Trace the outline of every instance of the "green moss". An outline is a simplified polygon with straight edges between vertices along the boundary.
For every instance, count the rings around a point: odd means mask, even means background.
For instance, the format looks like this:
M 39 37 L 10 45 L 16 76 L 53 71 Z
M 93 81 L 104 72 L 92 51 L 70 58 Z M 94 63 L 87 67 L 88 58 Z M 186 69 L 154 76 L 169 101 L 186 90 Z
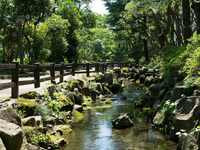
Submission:
M 126 67 L 125 67 L 121 69 L 124 71 L 122 72 L 128 73 L 129 71 L 130 70 Z
M 83 101 L 82 106 L 87 106 L 91 105 L 92 101 L 91 97 L 84 97 L 83 99 L 84 103 Z
M 120 89 L 119 92 L 124 92 L 125 91 L 125 87 L 127 87 L 123 84 L 122 84 Z
M 104 87 L 105 94 L 114 94 L 106 87 Z
M 37 103 L 34 101 L 26 99 L 16 99 L 15 102 L 21 106 L 35 107 L 37 106 Z
M 63 136 L 65 136 L 69 133 L 73 131 L 70 127 L 69 125 L 58 125 L 54 127 L 56 130 L 61 130 L 63 134 Z
M 110 106 L 98 106 L 94 107 L 89 107 L 83 108 L 84 110 L 91 109 L 97 109 L 110 108 Z
M 110 100 L 107 100 L 103 102 L 106 104 L 110 104 L 114 103 Z
M 51 140 L 56 142 L 57 141 L 61 139 L 62 138 L 64 138 L 66 143 L 68 144 L 69 140 L 64 137 L 63 137 L 60 135 L 55 134 L 57 135 L 50 135 Z
M 74 122 L 78 122 L 82 120 L 84 117 L 85 116 L 81 113 L 75 110 L 73 110 L 72 115 L 73 119 L 74 117 Z
M 62 106 L 66 106 L 72 103 L 72 102 L 69 97 L 65 95 L 60 95 L 62 96 L 59 96 L 57 100 L 60 105 Z

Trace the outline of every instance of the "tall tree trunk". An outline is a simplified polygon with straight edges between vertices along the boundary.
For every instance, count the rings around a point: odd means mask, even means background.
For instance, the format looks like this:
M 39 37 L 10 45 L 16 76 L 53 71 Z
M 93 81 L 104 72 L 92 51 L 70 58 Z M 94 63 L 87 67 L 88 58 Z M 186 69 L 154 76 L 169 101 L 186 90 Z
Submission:
M 176 38 L 177 36 L 176 40 L 176 44 L 179 46 L 181 46 L 182 42 L 181 29 L 181 22 L 179 16 L 180 15 L 176 15 L 175 17 L 174 15 L 174 19 L 176 23 L 176 30 L 175 34 L 176 32 Z M 176 14 L 179 14 L 179 6 L 176 4 L 175 6 Z
M 144 50 L 145 58 L 146 62 L 149 62 L 150 61 L 148 52 L 147 39 L 148 38 L 144 38 L 143 40 L 144 44 Z M 144 17 L 143 20 L 144 30 L 146 30 L 147 26 L 146 25 L 146 17 Z M 147 32 L 145 32 L 145 33 L 146 33 Z
M 195 1 L 193 0 L 192 4 L 192 8 L 193 8 L 196 16 L 197 22 L 197 34 L 200 34 L 200 1 L 193 2 Z
M 192 35 L 191 23 L 190 18 L 190 4 L 189 0 L 182 0 L 182 4 L 183 20 L 183 29 L 184 43 L 188 43 L 188 42 L 187 38 L 188 40 Z

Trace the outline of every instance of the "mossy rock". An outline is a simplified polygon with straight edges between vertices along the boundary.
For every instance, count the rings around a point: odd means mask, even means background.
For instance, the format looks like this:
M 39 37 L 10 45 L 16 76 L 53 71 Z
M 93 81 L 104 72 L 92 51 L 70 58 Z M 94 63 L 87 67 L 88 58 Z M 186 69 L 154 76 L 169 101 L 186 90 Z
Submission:
M 91 107 L 87 106 L 89 107 L 82 108 L 85 110 L 92 109 L 104 109 L 112 107 L 110 106 L 101 106 Z
M 18 111 L 22 111 L 23 112 L 23 116 L 26 117 L 33 116 L 35 112 L 35 107 L 36 109 L 37 104 L 34 100 L 24 99 L 17 99 L 15 100 L 14 100 L 17 105 L 18 105 L 17 107 Z
M 83 98 L 84 102 L 83 100 L 82 106 L 87 106 L 91 105 L 92 101 L 91 97 L 85 97 Z
M 114 94 L 110 91 L 110 89 L 104 86 L 104 90 L 105 94 L 112 94 L 110 95 Z
M 84 117 L 84 115 L 76 110 L 73 110 L 72 113 L 72 117 L 75 119 L 72 121 L 77 122 L 81 121 Z
M 70 127 L 69 125 L 56 125 L 58 126 L 54 126 L 55 130 L 60 133 L 62 133 L 60 134 L 64 137 L 66 137 L 67 134 L 73 131 Z
M 62 106 L 66 106 L 70 104 L 72 104 L 72 102 L 69 97 L 65 95 L 60 95 L 62 96 L 59 96 L 57 100 L 60 105 Z
M 103 102 L 106 104 L 110 104 L 114 103 L 110 100 L 107 100 Z
M 15 100 L 14 100 L 19 106 L 24 107 L 22 106 L 32 107 L 36 107 L 37 105 L 37 104 L 34 100 L 24 99 L 17 99 Z
M 125 67 L 122 68 L 123 72 L 128 73 L 129 72 L 129 68 Z

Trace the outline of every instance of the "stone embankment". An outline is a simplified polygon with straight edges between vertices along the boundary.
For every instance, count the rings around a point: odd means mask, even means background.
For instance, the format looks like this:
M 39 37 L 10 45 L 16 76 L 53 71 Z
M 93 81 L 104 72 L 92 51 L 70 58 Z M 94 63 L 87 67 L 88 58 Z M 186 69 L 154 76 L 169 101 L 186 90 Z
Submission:
M 162 79 L 157 77 L 160 75 L 157 69 L 149 71 L 148 69 L 144 68 L 136 68 L 134 73 L 132 77 L 134 81 L 139 80 L 141 85 L 142 84 L 149 87 L 148 91 L 135 103 L 135 107 L 143 108 L 145 107 L 150 109 L 142 109 L 145 110 L 153 110 L 152 117 L 152 122 L 155 128 L 161 130 L 169 135 L 171 140 L 178 142 L 177 149 L 182 150 L 200 149 L 200 141 L 199 143 L 200 135 L 200 125 L 199 121 L 200 117 L 200 91 L 195 87 L 188 87 L 184 85 L 184 77 L 180 75 L 175 77 L 167 84 L 163 84 Z
M 26 93 L 21 94 L 19 99 L 6 99 L 0 103 L 0 130 L 1 134 L 0 141 L 0 149 L 12 150 L 43 149 L 58 149 L 64 146 L 68 143 L 68 139 L 66 139 L 66 134 L 72 132 L 71 125 L 75 123 L 80 121 L 84 116 L 82 112 L 84 109 L 84 107 L 90 105 L 95 99 L 99 98 L 107 104 L 112 103 L 113 99 L 105 98 L 101 95 L 109 94 L 110 95 L 124 90 L 124 86 L 122 83 L 122 78 L 131 78 L 135 73 L 135 69 L 123 68 L 121 69 L 117 67 L 112 71 L 108 72 L 104 74 L 93 76 L 95 77 L 88 78 L 84 75 L 70 76 L 62 83 L 51 84 L 44 87 L 35 89 Z

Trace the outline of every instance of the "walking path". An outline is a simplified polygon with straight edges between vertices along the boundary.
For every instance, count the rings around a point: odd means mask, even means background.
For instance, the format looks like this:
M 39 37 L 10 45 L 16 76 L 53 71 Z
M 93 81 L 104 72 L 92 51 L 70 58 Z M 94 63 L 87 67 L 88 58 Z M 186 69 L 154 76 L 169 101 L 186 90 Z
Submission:
M 19 86 L 19 95 L 23 93 L 27 92 L 34 89 L 34 84 L 27 84 L 29 85 L 25 85 Z M 0 90 L 0 100 L 2 100 L 11 96 L 11 88 L 7 88 L 9 89 Z M 32 77 L 21 77 L 20 76 L 19 81 L 30 80 L 35 79 Z M 0 84 L 5 83 L 11 82 L 11 79 L 0 79 Z M 43 82 L 40 83 L 40 87 L 44 86 L 50 82 L 50 79 L 49 81 Z M 45 75 L 47 76 L 40 76 L 40 78 L 48 77 L 50 75 Z M 60 79 L 58 78 L 56 78 L 56 82 L 60 82 Z M 67 78 L 67 76 L 64 76 L 64 80 L 68 79 Z M 90 73 L 90 77 L 92 74 L 96 74 L 94 73 Z

